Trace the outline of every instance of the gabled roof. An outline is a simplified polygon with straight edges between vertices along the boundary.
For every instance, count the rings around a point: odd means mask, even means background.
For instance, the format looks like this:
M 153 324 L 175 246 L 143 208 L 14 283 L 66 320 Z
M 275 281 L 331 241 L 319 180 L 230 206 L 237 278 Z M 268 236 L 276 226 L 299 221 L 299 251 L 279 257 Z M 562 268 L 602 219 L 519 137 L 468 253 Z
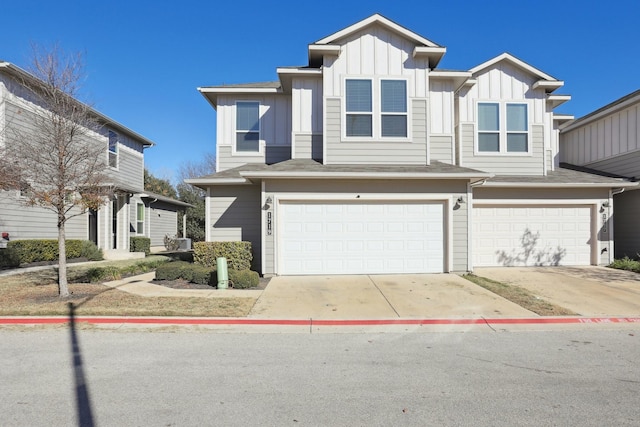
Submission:
M 379 25 L 411 41 L 416 45 L 413 52 L 414 57 L 420 56 L 429 58 L 430 66 L 433 70 L 446 52 L 446 48 L 437 44 L 377 13 L 367 18 L 336 32 L 309 45 L 309 65 L 318 68 L 322 60 L 322 56 L 326 54 L 337 55 L 340 53 L 340 41 L 372 25 Z
M 89 111 L 102 123 L 115 130 L 125 134 L 142 143 L 145 148 L 150 147 L 155 145 L 155 143 L 105 115 L 90 107 Z M 12 63 L 0 60 L 0 72 L 4 71 L 7 74 L 20 80 L 22 80 L 43 83 L 33 75 Z M 80 100 L 75 100 L 79 104 L 83 104 Z
M 500 62 L 505 61 L 510 63 L 520 68 L 537 77 L 541 80 L 534 84 L 534 89 L 539 88 L 543 88 L 547 92 L 552 92 L 556 89 L 563 86 L 564 82 L 559 80 L 548 74 L 538 69 L 510 54 L 505 52 L 487 61 L 476 66 L 469 70 L 472 74 L 476 74 L 479 72 L 491 67 Z

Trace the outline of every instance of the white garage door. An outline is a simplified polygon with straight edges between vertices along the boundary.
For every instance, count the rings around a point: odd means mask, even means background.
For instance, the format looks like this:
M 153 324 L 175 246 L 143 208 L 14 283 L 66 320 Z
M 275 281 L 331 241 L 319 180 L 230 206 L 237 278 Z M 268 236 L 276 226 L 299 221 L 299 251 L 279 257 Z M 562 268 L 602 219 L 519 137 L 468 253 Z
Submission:
M 591 261 L 591 206 L 555 206 L 551 207 L 503 206 L 480 206 L 473 208 L 473 252 L 474 266 L 522 266 L 545 265 L 589 265 Z
M 279 244 L 279 274 L 373 274 L 442 272 L 444 263 L 443 252 L 443 203 L 335 202 L 282 202 L 279 206 L 280 223 Z

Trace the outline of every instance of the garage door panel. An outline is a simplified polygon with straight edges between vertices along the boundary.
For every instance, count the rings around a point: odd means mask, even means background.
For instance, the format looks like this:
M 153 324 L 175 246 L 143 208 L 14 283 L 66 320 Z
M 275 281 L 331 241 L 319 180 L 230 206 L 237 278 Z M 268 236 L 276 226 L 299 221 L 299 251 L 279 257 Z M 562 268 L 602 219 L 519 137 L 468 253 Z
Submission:
M 444 263 L 443 203 L 363 202 L 348 203 L 330 202 L 284 202 L 279 205 L 278 211 L 282 231 L 279 235 L 279 274 L 354 274 L 442 272 Z M 314 241 L 310 247 L 292 242 Z M 307 222 L 313 226 L 306 227 Z
M 473 208 L 473 236 L 474 266 L 527 265 L 589 265 L 591 261 L 591 206 L 578 206 L 530 207 L 488 207 L 478 206 Z

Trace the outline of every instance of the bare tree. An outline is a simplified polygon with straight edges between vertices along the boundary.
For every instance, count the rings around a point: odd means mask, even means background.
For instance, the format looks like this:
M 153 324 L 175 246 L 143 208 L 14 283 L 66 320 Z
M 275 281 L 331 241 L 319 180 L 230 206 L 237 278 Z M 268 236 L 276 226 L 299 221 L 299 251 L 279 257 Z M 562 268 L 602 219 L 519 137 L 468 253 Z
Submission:
M 201 159 L 196 161 L 188 161 L 181 163 L 178 169 L 178 179 L 182 184 L 187 179 L 199 177 L 215 173 L 216 169 L 216 158 L 214 153 L 207 152 L 203 154 Z
M 180 181 L 176 188 L 181 201 L 191 204 L 194 207 L 186 209 L 186 224 L 183 224 L 183 218 L 179 216 L 179 230 L 186 230 L 186 235 L 182 237 L 188 237 L 195 241 L 203 241 L 205 238 L 205 204 L 204 200 L 205 192 L 201 189 L 184 182 L 184 179 L 195 178 L 215 173 L 216 159 L 214 153 L 205 153 L 199 161 L 188 161 L 181 164 L 178 169 L 178 177 Z
M 54 213 L 57 218 L 59 256 L 58 285 L 60 298 L 69 296 L 67 277 L 65 225 L 70 218 L 84 214 L 89 209 L 97 209 L 108 200 L 112 189 L 106 185 L 108 181 L 106 155 L 107 141 L 99 135 L 100 124 L 90 106 L 77 100 L 83 76 L 83 59 L 81 54 L 68 55 L 56 46 L 44 50 L 34 46 L 30 73 L 19 72 L 20 84 L 28 90 L 29 102 L 24 102 L 18 113 L 24 116 L 21 120 L 29 126 L 13 126 L 8 129 L 5 155 L 20 173 L 18 178 L 24 197 L 24 203 L 29 206 L 38 206 Z

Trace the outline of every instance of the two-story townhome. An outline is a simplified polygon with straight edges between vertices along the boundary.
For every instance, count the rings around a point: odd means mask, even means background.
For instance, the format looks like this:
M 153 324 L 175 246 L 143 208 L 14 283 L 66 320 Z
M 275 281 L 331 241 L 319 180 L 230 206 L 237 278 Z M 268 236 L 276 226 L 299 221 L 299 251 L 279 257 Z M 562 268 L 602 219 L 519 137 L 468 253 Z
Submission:
M 469 271 L 478 266 L 515 265 L 602 264 L 611 261 L 610 205 L 613 193 L 630 184 L 626 181 L 559 168 L 558 125 L 572 117 L 553 114 L 553 109 L 571 97 L 553 94 L 564 83 L 507 53 L 465 71 L 442 70 L 437 67 L 447 49 L 377 14 L 308 45 L 307 66 L 277 68 L 278 82 L 202 87 L 198 89 L 217 112 L 217 173 L 188 181 L 206 190 L 206 241 L 245 240 L 253 243 L 254 268 L 266 275 L 411 273 Z
M 130 248 L 130 236 L 142 236 L 151 238 L 151 246 L 162 246 L 165 234 L 173 236 L 177 233 L 177 216 L 179 211 L 191 205 L 144 191 L 143 173 L 144 169 L 144 150 L 153 146 L 153 142 L 95 110 L 90 110 L 102 127 L 90 133 L 93 142 L 104 146 L 104 161 L 109 165 L 108 172 L 111 182 L 104 183 L 114 188 L 113 198 L 97 211 L 88 211 L 72 218 L 66 223 L 66 238 L 91 240 L 105 251 L 105 256 L 114 258 L 127 256 Z M 36 78 L 10 62 L 0 61 L 0 144 L 9 145 L 18 132 L 24 135 L 39 131 L 33 119 L 41 110 L 31 92 L 25 87 L 24 82 Z M 26 207 L 20 189 L 0 189 L 0 231 L 4 237 L 0 241 L 0 245 L 5 246 L 8 240 L 34 239 L 57 239 L 56 214 L 41 207 Z
M 572 122 L 560 130 L 560 159 L 570 165 L 600 171 L 613 176 L 627 177 L 634 181 L 640 180 L 640 89 Z M 613 221 L 615 225 L 614 254 L 617 259 L 626 256 L 633 258 L 640 256 L 640 192 L 633 188 L 622 188 L 614 193 L 613 202 Z

